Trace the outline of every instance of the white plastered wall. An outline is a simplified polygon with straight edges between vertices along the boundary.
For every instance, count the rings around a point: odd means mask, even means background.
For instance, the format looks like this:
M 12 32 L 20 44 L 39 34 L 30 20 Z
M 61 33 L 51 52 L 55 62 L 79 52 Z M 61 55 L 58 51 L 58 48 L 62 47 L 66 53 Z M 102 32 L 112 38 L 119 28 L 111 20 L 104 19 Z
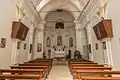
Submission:
M 113 65 L 113 69 L 115 69 L 120 70 L 120 61 L 119 63 L 120 59 L 119 57 L 120 55 L 120 48 L 119 50 L 120 46 L 120 17 L 119 16 L 120 12 L 119 8 L 120 10 L 120 4 L 119 6 L 120 1 L 118 0 L 110 0 L 108 5 L 107 8 L 106 15 L 107 13 L 107 18 L 112 19 L 113 34 L 113 38 L 111 40 L 111 47 L 112 51 Z
M 0 20 L 0 38 L 6 38 L 6 47 L 4 48 L 0 48 L 0 54 L 1 52 L 0 57 L 0 68 L 9 68 L 10 65 L 18 63 L 23 63 L 23 62 L 28 60 L 29 44 L 29 31 L 28 33 L 25 41 L 15 40 L 14 41 L 11 37 L 12 21 L 14 21 L 18 20 L 17 15 L 17 11 L 16 4 L 19 4 L 20 2 L 20 0 L 5 0 L 4 2 L 4 0 L 0 2 L 1 7 L 0 8 L 1 12 L 0 13 L 1 14 L 0 17 L 1 17 Z M 32 14 L 29 13 L 30 10 L 29 7 L 26 6 L 25 8 L 26 10 L 25 9 L 26 13 L 26 17 L 24 17 L 24 19 L 22 21 L 26 26 L 30 28 L 31 26 Z M 21 49 L 17 50 L 17 44 L 15 44 L 19 41 L 21 42 L 20 48 Z M 26 50 L 24 50 L 24 43 L 26 43 Z M 15 54 L 12 53 L 15 52 Z M 14 47 L 12 46 L 15 45 Z
M 87 7 L 88 10 L 84 10 L 87 11 L 84 13 L 87 15 L 84 15 L 84 18 L 82 17 L 81 16 L 82 20 L 81 26 L 83 27 L 86 27 L 87 33 L 88 44 L 91 44 L 91 53 L 89 53 L 89 57 L 91 61 L 92 60 L 99 63 L 104 63 L 104 58 L 103 54 L 102 41 L 98 40 L 97 39 L 94 31 L 93 28 L 99 21 L 100 23 L 100 18 L 98 18 L 98 16 L 96 14 L 97 11 L 100 7 L 100 3 L 101 2 L 97 1 L 92 3 L 94 3 L 94 7 L 92 4 L 91 7 L 92 5 L 91 9 L 89 6 L 89 10 Z M 98 50 L 96 50 L 96 46 L 94 45 L 98 44 Z
M 12 22 L 14 20 L 16 20 L 16 4 L 19 3 L 19 0 L 13 0 L 15 1 L 11 0 L 12 1 L 8 0 L 2 0 L 0 3 L 1 7 L 0 5 L 0 11 L 1 9 L 0 14 L 0 18 L 1 16 L 0 21 L 0 38 L 6 38 L 6 47 L 4 48 L 0 48 L 0 68 L 9 68 L 10 64 L 11 64 L 12 50 L 13 43 L 11 37 L 10 38 L 11 34 Z
M 74 54 L 76 43 L 75 28 L 73 21 L 74 19 L 72 15 L 73 14 L 71 14 L 68 12 L 57 12 L 49 14 L 48 15 L 46 18 L 45 30 L 44 28 L 45 32 L 44 37 L 44 50 L 46 54 L 47 57 L 49 55 L 47 54 L 49 49 L 53 50 L 52 51 L 52 53 L 51 57 L 55 56 L 54 55 L 53 45 L 54 46 L 58 45 L 57 44 L 57 38 L 59 34 L 59 30 L 55 29 L 55 25 L 58 19 L 59 21 L 59 19 L 63 20 L 64 24 L 64 29 L 60 31 L 60 35 L 62 36 L 62 42 L 63 46 L 66 46 L 65 53 L 66 54 L 68 54 L 68 50 L 71 50 L 72 51 L 71 58 L 75 57 L 74 56 Z M 51 45 L 50 49 L 49 47 L 46 47 L 46 41 L 49 36 L 51 40 Z M 69 46 L 69 38 L 73 37 L 71 38 L 73 38 L 73 46 L 71 49 Z

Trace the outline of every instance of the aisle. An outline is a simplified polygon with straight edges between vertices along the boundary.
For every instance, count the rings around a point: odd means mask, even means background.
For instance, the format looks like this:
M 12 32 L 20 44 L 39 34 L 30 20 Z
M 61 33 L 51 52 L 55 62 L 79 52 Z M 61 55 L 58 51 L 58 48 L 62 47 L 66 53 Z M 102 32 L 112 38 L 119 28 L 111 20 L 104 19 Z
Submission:
M 67 65 L 62 65 L 64 66 L 59 65 L 61 66 L 53 66 L 51 71 L 47 79 L 48 80 L 73 80 L 73 78 L 71 74 Z

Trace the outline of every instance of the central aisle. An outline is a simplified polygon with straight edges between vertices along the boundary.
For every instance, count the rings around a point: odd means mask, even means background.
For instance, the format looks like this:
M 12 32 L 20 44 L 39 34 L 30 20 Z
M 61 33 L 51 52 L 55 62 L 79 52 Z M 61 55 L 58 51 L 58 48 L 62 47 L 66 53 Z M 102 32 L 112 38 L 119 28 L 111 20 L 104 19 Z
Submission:
M 73 76 L 71 74 L 67 65 L 61 65 L 63 66 L 60 65 L 58 66 L 53 66 L 51 71 L 47 79 L 48 80 L 73 80 Z

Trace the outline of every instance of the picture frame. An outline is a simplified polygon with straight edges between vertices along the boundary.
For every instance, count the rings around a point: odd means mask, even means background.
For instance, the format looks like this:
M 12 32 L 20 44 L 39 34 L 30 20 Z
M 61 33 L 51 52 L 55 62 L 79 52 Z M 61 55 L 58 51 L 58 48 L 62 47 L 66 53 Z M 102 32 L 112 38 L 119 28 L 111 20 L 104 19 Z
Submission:
M 42 50 L 42 45 L 43 44 L 39 43 L 37 45 L 37 52 L 41 52 Z
M 106 49 L 106 42 L 104 40 L 103 45 L 103 49 Z
M 1 38 L 1 42 L 0 46 L 1 48 L 5 48 L 6 46 L 6 38 Z
M 20 49 L 20 42 L 17 42 L 17 49 Z
M 32 44 L 30 44 L 30 48 L 29 53 L 33 52 L 32 51 Z
M 98 44 L 96 42 L 95 47 L 97 51 L 98 49 Z
M 24 50 L 26 50 L 26 43 L 24 43 Z
M 91 52 L 91 44 L 88 44 L 88 50 L 90 54 Z

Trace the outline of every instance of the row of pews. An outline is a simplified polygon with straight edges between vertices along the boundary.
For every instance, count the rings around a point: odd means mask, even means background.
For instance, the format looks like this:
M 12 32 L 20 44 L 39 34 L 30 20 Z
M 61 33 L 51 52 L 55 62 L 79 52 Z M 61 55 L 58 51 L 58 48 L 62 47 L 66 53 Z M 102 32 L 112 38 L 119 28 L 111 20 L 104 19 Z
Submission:
M 0 69 L 0 79 L 34 79 L 45 80 L 47 77 L 52 67 L 52 64 L 53 60 L 51 59 L 41 59 L 40 58 L 30 61 L 22 63 L 24 64 L 19 64 L 14 66 L 10 66 L 10 69 Z
M 79 60 L 76 60 L 72 59 L 74 60 L 69 60 L 68 65 L 69 63 L 69 68 L 71 72 L 71 73 L 73 76 L 73 80 L 120 80 L 120 71 L 118 71 L 112 70 L 112 67 L 108 65 L 101 64 L 95 63 L 95 62 L 83 59 Z

